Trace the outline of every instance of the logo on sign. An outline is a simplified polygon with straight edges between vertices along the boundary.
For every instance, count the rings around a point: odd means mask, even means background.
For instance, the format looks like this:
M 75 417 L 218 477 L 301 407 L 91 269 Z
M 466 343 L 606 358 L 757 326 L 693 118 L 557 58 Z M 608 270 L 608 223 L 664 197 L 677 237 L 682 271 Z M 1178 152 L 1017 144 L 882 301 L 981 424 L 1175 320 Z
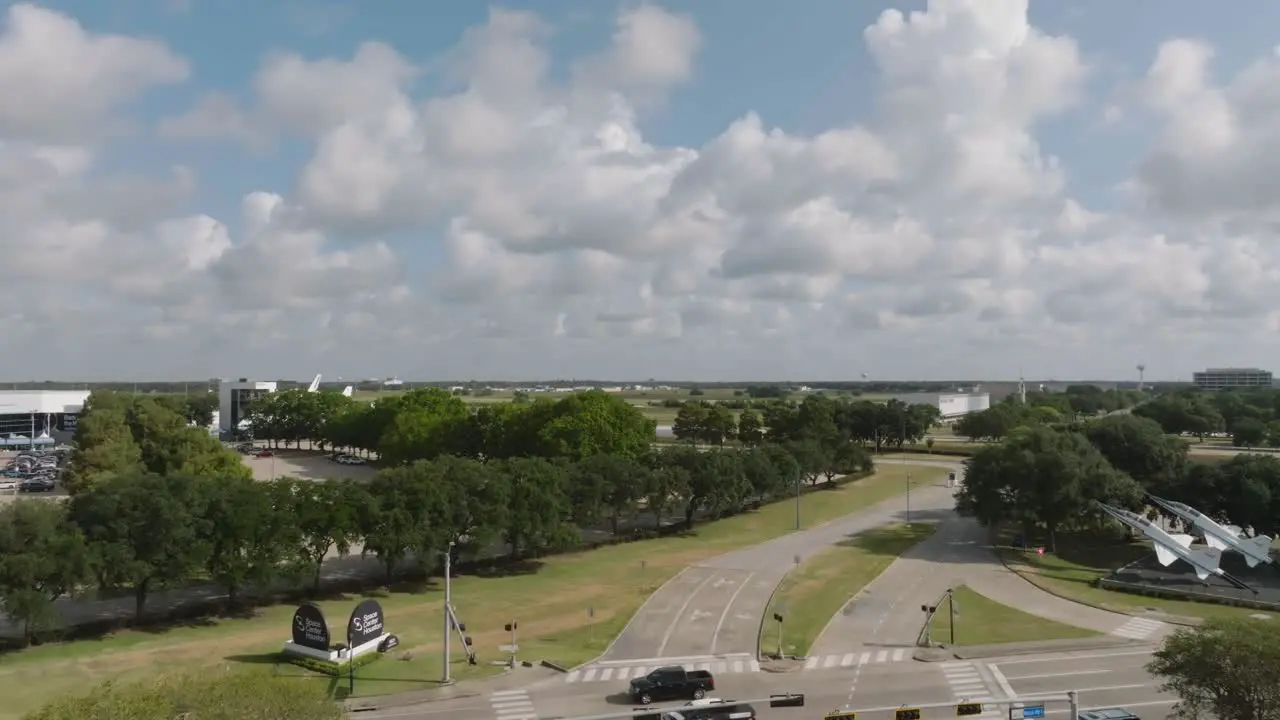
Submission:
M 293 617 L 292 630 L 292 640 L 294 644 L 318 650 L 328 650 L 330 645 L 330 634 L 322 611 L 318 606 L 308 603 L 298 607 Z
M 357 605 L 350 617 L 348 625 L 348 633 L 349 641 L 352 647 L 357 647 L 380 637 L 385 633 L 383 611 L 377 600 L 367 599 Z

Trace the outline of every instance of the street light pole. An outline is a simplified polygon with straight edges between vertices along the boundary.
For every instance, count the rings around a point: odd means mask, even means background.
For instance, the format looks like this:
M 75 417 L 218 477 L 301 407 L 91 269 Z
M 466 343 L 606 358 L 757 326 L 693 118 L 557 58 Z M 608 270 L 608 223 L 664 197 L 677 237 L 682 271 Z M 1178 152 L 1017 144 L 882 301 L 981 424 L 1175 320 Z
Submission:
M 911 490 L 912 476 L 910 472 L 908 472 L 906 480 L 906 522 L 911 523 Z
M 453 619 L 451 607 L 451 554 L 455 543 L 451 540 L 445 553 L 444 566 L 444 603 L 442 677 L 442 685 L 451 685 L 450 669 L 451 651 L 451 641 L 450 637 Z
M 800 469 L 797 467 L 795 478 L 795 528 L 798 532 L 801 528 L 801 512 L 800 501 L 801 497 L 800 478 Z

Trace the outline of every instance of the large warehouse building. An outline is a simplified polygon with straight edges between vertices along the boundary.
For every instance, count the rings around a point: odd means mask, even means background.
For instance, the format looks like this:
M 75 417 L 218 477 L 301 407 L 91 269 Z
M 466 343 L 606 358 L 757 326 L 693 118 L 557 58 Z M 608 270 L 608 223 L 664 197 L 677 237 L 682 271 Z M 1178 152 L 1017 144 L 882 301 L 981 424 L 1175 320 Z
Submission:
M 1270 388 L 1273 384 L 1273 377 L 1272 372 L 1255 368 L 1209 368 L 1204 371 L 1193 373 L 1193 383 L 1197 388 L 1216 390 L 1225 390 L 1243 388 Z
M 953 420 L 970 413 L 979 412 L 990 408 L 990 393 L 912 393 L 893 396 L 896 400 L 909 404 L 925 404 L 937 407 L 943 420 Z
M 89 391 L 15 390 L 11 391 L 0 391 L 0 445 L 11 447 L 69 442 L 75 433 L 77 419 L 90 395 Z

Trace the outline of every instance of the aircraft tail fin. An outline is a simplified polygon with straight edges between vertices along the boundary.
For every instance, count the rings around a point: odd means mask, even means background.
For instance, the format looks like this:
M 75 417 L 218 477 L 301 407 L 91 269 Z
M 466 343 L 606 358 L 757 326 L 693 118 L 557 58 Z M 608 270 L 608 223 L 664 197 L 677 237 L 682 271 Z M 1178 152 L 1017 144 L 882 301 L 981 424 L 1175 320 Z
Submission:
M 1247 540 L 1242 540 L 1242 543 L 1250 545 L 1257 555 L 1245 553 L 1245 558 L 1247 566 L 1252 568 L 1263 562 L 1270 562 L 1270 553 L 1273 541 L 1271 537 L 1264 535 L 1259 535 Z
M 1214 535 L 1205 532 L 1205 541 L 1207 545 L 1213 548 L 1224 551 L 1228 549 L 1228 544 Z
M 1184 548 L 1190 548 L 1191 545 L 1194 539 L 1192 535 L 1186 534 L 1172 534 L 1170 537 L 1176 542 Z
M 353 386 L 349 386 L 351 385 L 345 387 L 342 393 L 345 397 L 352 397 L 353 393 Z
M 1221 552 L 1206 548 L 1197 548 L 1189 551 L 1189 555 L 1195 562 L 1198 572 L 1202 567 L 1207 571 L 1218 569 L 1221 558 Z
M 318 373 L 313 379 L 307 389 L 308 392 L 317 392 L 321 383 L 322 375 Z
M 1229 524 L 1224 526 L 1224 529 L 1231 533 L 1235 537 L 1240 537 L 1243 533 L 1242 528 L 1238 526 Z

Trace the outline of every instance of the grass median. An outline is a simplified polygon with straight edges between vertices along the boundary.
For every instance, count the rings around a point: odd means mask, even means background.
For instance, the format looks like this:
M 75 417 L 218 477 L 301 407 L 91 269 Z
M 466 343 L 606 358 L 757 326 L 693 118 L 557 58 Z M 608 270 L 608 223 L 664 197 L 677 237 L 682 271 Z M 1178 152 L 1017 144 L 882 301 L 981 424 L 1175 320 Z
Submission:
M 794 532 L 795 504 L 789 499 L 743 515 L 699 525 L 688 535 L 643 541 L 547 558 L 490 576 L 464 576 L 453 581 L 453 598 L 460 620 L 468 626 L 480 664 L 472 667 L 455 658 L 453 676 L 463 678 L 496 672 L 488 663 L 508 657 L 497 648 L 511 641 L 502 625 L 518 619 L 519 658 L 544 659 L 572 667 L 600 655 L 652 591 L 685 567 L 722 553 Z M 275 654 L 288 636 L 293 605 L 265 608 L 249 619 L 213 619 L 165 630 L 127 630 L 102 639 L 38 647 L 0 658 L 0 682 L 9 689 L 0 720 L 12 720 L 59 694 L 82 692 L 103 679 L 143 677 L 163 668 L 213 667 L 227 662 L 254 664 L 273 671 Z M 441 675 L 441 590 L 437 582 L 423 586 L 379 593 L 389 631 L 398 635 L 402 644 L 386 658 L 357 670 L 356 695 L 370 695 L 431 688 Z M 800 498 L 802 527 L 811 527 L 860 510 L 901 494 L 908 471 L 921 478 L 920 466 L 883 466 L 873 475 L 830 490 L 807 493 Z M 333 631 L 338 634 L 357 597 L 320 602 Z
M 1258 614 L 1259 610 L 1212 603 L 1172 600 L 1105 589 L 1095 586 L 1096 581 L 1114 570 L 1153 553 L 1149 542 L 1126 542 L 1117 540 L 1114 534 L 1099 535 L 1095 533 L 1061 533 L 1057 543 L 1057 553 L 1038 554 L 1035 550 L 1011 547 L 1009 534 L 999 536 L 997 551 L 1006 564 L 1035 585 L 1060 596 L 1122 613 L 1145 613 L 1153 610 L 1171 615 L 1192 618 L 1238 617 Z
M 1042 618 L 1002 604 L 988 598 L 967 587 L 961 586 L 953 590 L 956 613 L 953 640 L 950 610 L 944 601 L 939 607 L 930 624 L 932 642 L 965 646 L 1087 638 L 1097 636 L 1096 632 Z
M 788 655 L 805 655 L 829 621 L 858 592 L 877 577 L 904 552 L 930 536 L 936 528 L 933 523 L 910 523 L 875 528 L 851 537 L 832 547 L 811 557 L 788 573 L 772 597 L 766 616 L 770 617 L 776 612 L 785 615 L 783 652 Z M 762 653 L 778 653 L 778 623 L 766 620 L 761 627 L 759 647 Z

